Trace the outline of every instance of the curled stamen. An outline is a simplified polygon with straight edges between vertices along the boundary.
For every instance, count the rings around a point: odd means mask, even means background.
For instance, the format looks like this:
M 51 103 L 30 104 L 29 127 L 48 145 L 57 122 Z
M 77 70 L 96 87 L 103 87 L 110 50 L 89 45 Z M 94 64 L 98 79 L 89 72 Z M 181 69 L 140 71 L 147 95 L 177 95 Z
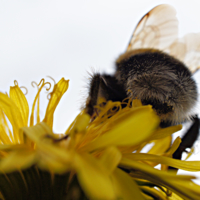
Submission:
M 20 86 L 20 89 L 23 89 L 21 88 L 25 89 L 25 91 L 24 95 L 27 95 L 28 93 L 28 89 L 24 86 Z M 17 80 L 14 80 L 14 85 L 17 86 L 18 86 L 18 84 Z
M 31 84 L 34 88 L 36 86 L 39 90 L 40 86 L 41 88 L 45 87 L 46 91 L 49 91 L 51 88 L 51 83 L 49 82 L 45 82 L 45 79 L 41 79 L 38 85 L 35 81 L 30 82 L 32 83 Z M 47 86 L 48 85 L 50 86 Z
M 130 106 L 128 107 L 132 106 L 130 105 L 132 100 L 130 99 L 132 98 L 128 97 L 124 99 L 123 99 L 121 104 L 125 106 Z
M 28 94 L 28 90 L 25 86 L 21 86 L 20 89 L 25 89 L 25 91 L 24 95 L 27 95 Z
M 49 78 L 54 82 L 54 86 L 56 85 L 56 83 L 55 79 L 54 79 L 50 76 L 46 76 Z M 47 99 L 50 100 L 52 92 L 51 92 L 47 95 Z M 49 81 L 50 87 L 51 89 L 51 85 L 52 86 L 50 82 Z M 53 88 L 54 88 L 54 87 L 53 87 Z
M 54 86 L 56 83 L 55 79 L 54 79 L 50 76 L 46 76 L 49 78 L 54 82 Z
M 44 79 L 45 78 L 41 79 L 38 85 L 38 86 L 43 85 L 44 85 L 45 81 Z
M 31 82 L 32 87 L 33 87 L 37 86 L 35 87 L 39 88 L 37 83 L 34 81 Z
M 48 85 L 50 86 L 45 88 L 47 92 L 48 91 L 50 90 L 52 86 L 50 82 L 46 82 L 45 85 L 45 86 Z
M 34 112 L 36 103 L 37 101 L 37 123 L 41 122 L 40 121 L 39 112 L 39 96 L 41 91 L 44 87 L 44 86 L 48 84 L 49 86 L 48 88 L 44 88 L 48 91 L 49 89 L 50 91 L 51 85 L 49 82 L 45 82 L 44 78 L 43 80 L 42 78 L 41 80 L 38 85 L 35 81 L 34 83 L 34 81 L 31 83 L 34 88 L 34 84 L 35 86 L 36 84 L 38 91 L 35 98 L 33 103 L 32 110 L 30 118 L 30 125 L 32 126 L 34 123 Z
M 18 84 L 17 80 L 14 80 L 14 85 L 17 86 L 18 86 Z
M 41 79 L 41 80 L 38 85 L 39 87 L 43 88 L 44 86 L 47 92 L 48 91 L 51 89 L 51 83 L 49 82 L 45 82 L 45 79 Z M 48 84 L 49 86 L 50 87 L 47 86 Z M 41 85 L 42 86 L 40 86 L 40 85 Z
M 44 88 L 47 90 L 45 91 L 49 91 L 51 88 L 51 83 L 50 82 L 46 82 L 44 85 Z
M 51 88 L 51 83 L 49 82 L 45 82 L 43 87 L 47 90 L 45 91 L 49 91 Z

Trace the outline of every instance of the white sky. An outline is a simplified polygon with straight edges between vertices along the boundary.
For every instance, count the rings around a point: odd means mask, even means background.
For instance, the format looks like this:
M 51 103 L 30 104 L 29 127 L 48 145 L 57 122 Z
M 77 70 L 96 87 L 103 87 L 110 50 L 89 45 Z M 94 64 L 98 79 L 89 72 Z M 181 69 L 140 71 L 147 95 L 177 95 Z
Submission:
M 48 80 L 47 76 L 51 76 L 57 81 L 64 77 L 71 80 L 69 89 L 62 99 L 55 113 L 55 122 L 54 131 L 63 133 L 79 111 L 80 105 L 83 100 L 83 96 L 81 92 L 84 88 L 87 75 L 87 71 L 92 71 L 91 69 L 102 72 L 112 72 L 114 67 L 113 64 L 118 55 L 123 53 L 130 39 L 132 33 L 137 23 L 143 15 L 158 4 L 166 3 L 170 4 L 176 8 L 179 21 L 180 36 L 190 32 L 200 32 L 200 14 L 199 10 L 200 6 L 200 0 L 194 0 L 187 1 L 179 0 L 105 0 L 75 0 L 71 1 L 67 0 L 41 0 L 27 1 L 19 0 L 17 1 L 12 0 L 8 1 L 0 1 L 0 64 L 1 68 L 0 79 L 0 91 L 4 92 L 9 90 L 9 86 L 13 85 L 13 81 L 17 80 L 20 86 L 26 86 L 29 91 L 27 98 L 31 104 L 37 89 L 31 88 L 31 82 L 35 81 L 39 82 L 42 77 Z M 44 114 L 45 108 L 40 112 Z

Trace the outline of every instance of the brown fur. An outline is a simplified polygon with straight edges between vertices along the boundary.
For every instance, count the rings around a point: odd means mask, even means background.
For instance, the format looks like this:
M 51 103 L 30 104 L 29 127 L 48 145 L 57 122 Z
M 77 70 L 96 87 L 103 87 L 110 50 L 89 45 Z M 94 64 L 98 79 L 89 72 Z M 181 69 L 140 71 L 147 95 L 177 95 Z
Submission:
M 133 99 L 137 98 L 141 100 L 143 104 L 151 104 L 161 118 L 161 121 L 171 121 L 172 124 L 180 123 L 188 118 L 188 113 L 196 102 L 197 98 L 197 90 L 196 85 L 188 68 L 180 61 L 169 55 L 158 50 L 152 49 L 138 49 L 126 53 L 122 55 L 118 58 L 116 62 L 117 68 L 115 75 L 118 81 L 123 84 L 126 88 L 127 95 Z M 155 105 L 159 104 L 160 106 Z
M 182 62 L 167 54 L 155 49 L 137 49 L 135 50 L 129 51 L 119 57 L 116 62 L 116 73 L 112 76 L 104 74 L 95 74 L 92 79 L 90 85 L 89 96 L 86 103 L 86 108 L 91 116 L 94 112 L 94 107 L 97 103 L 98 97 L 103 97 L 107 100 L 120 101 L 127 97 L 131 97 L 133 99 L 140 99 L 144 105 L 151 104 L 161 120 L 162 127 L 179 123 L 186 120 L 190 117 L 188 113 L 195 104 L 197 100 L 197 90 L 196 85 L 189 70 Z

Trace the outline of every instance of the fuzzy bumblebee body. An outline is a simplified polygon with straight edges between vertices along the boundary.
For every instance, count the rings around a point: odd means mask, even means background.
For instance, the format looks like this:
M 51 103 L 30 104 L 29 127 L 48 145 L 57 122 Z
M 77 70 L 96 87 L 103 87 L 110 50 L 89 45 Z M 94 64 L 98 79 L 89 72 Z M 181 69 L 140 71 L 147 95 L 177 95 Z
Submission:
M 197 102 L 197 89 L 196 84 L 192 77 L 192 72 L 195 72 L 200 64 L 200 55 L 199 57 L 192 53 L 200 52 L 200 34 L 189 34 L 180 39 L 177 38 L 178 32 L 178 24 L 175 9 L 168 5 L 159 5 L 144 15 L 136 27 L 126 51 L 124 54 L 120 55 L 116 62 L 116 71 L 113 75 L 99 74 L 94 74 L 91 80 L 89 92 L 85 107 L 87 112 L 92 116 L 95 114 L 95 107 L 98 103 L 98 99 L 102 97 L 107 101 L 121 101 L 128 97 L 132 99 L 140 99 L 143 105 L 151 105 L 157 113 L 161 120 L 161 127 L 165 127 L 183 122 L 191 117 L 191 110 Z
M 184 64 L 177 59 L 169 55 L 158 50 L 152 49 L 140 49 L 136 50 L 133 50 L 122 55 L 117 59 L 116 64 L 116 71 L 115 76 L 118 82 L 119 83 L 124 86 L 127 96 L 133 99 L 140 99 L 143 105 L 147 105 L 150 104 L 154 108 L 161 120 L 162 126 L 166 126 L 169 124 L 175 124 L 179 122 L 186 120 L 191 109 L 196 103 L 197 99 L 197 89 L 195 81 L 192 78 L 192 74 Z

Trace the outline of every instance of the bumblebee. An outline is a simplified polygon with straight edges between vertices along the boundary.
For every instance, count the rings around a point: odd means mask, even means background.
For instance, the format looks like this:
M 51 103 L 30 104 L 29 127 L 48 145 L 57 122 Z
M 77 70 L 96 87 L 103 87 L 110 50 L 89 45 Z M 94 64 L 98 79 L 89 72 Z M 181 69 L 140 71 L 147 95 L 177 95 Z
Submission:
M 126 98 L 135 99 L 140 99 L 143 105 L 151 105 L 161 119 L 160 127 L 166 127 L 184 122 L 192 117 L 192 110 L 196 104 L 198 95 L 196 84 L 191 75 L 198 69 L 197 66 L 200 66 L 200 56 L 197 55 L 200 51 L 200 34 L 189 34 L 180 39 L 178 37 L 178 21 L 176 17 L 176 12 L 173 7 L 163 4 L 154 8 L 141 18 L 135 29 L 125 53 L 119 56 L 115 63 L 115 73 L 111 75 L 96 73 L 92 76 L 89 89 L 89 94 L 85 106 L 86 112 L 91 116 L 95 116 L 95 107 L 98 103 L 98 98 L 103 98 L 107 101 L 122 101 Z

